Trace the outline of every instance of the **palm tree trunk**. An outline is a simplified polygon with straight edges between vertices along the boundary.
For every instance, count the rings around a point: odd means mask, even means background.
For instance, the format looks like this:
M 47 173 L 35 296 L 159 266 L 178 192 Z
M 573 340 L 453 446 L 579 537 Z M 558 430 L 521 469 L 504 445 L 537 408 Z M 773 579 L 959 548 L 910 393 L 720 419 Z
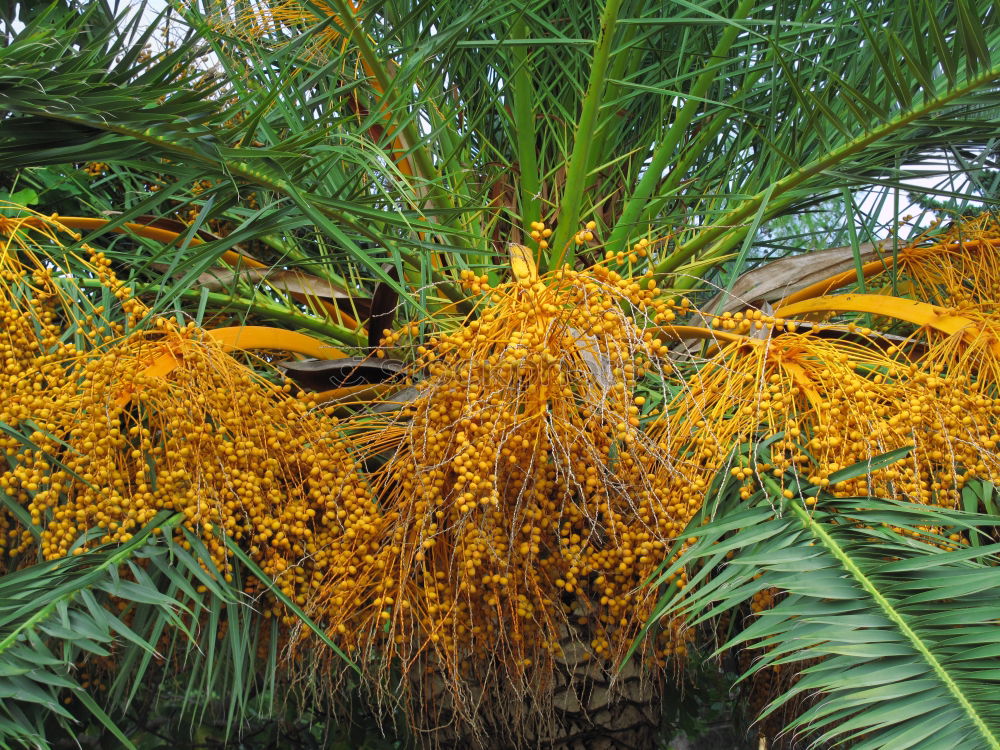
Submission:
M 494 673 L 492 679 L 484 675 L 466 681 L 462 688 L 463 711 L 456 711 L 454 694 L 446 687 L 439 672 L 426 673 L 422 688 L 414 689 L 413 698 L 417 734 L 421 744 L 432 748 L 495 750 L 514 750 L 542 748 L 546 750 L 648 750 L 656 746 L 656 737 L 660 727 L 661 703 L 660 677 L 641 666 L 637 658 L 631 659 L 620 672 L 615 665 L 594 657 L 577 632 L 563 639 L 563 655 L 553 660 L 553 669 L 540 669 L 538 673 L 548 683 L 525 691 Z

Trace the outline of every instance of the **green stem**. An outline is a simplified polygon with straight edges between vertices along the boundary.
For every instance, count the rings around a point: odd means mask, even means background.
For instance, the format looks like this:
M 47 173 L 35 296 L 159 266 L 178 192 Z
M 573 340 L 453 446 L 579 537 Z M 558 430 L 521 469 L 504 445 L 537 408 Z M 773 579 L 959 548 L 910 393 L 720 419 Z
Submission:
M 253 313 L 283 324 L 291 329 L 312 331 L 351 347 L 367 347 L 367 339 L 357 332 L 323 319 L 287 308 L 277 304 L 218 292 L 203 292 L 201 288 L 181 290 L 176 296 L 198 302 L 204 297 L 215 308 L 223 310 L 235 308 L 248 313 Z M 136 288 L 136 294 L 155 293 L 166 294 L 175 293 L 156 284 Z M 100 288 L 104 285 L 97 279 L 84 279 L 76 282 L 79 286 L 87 288 Z
M 835 167 L 849 157 L 862 151 L 916 120 L 930 116 L 944 105 L 1000 78 L 1000 66 L 996 66 L 970 79 L 962 86 L 956 87 L 942 96 L 928 99 L 923 105 L 906 111 L 807 164 L 773 184 L 771 192 L 775 202 L 764 209 L 766 219 L 792 203 L 793 199 L 787 194 L 818 174 Z M 703 259 L 715 258 L 726 254 L 740 243 L 748 230 L 748 220 L 758 212 L 767 191 L 762 191 L 743 202 L 713 223 L 717 228 L 706 230 L 680 247 L 654 267 L 655 273 L 661 276 L 674 270 L 707 246 Z M 681 289 L 690 288 L 696 281 L 692 279 L 680 279 L 674 286 Z
M 567 175 L 551 249 L 549 268 L 557 268 L 565 262 L 572 264 L 575 257 L 575 247 L 573 239 L 577 232 L 585 181 L 590 163 L 590 149 L 595 130 L 596 116 L 602 101 L 611 46 L 618 19 L 618 13 L 622 0 L 607 0 L 600 19 L 601 27 L 595 50 L 588 86 L 574 138 L 574 146 L 567 171 Z
M 634 45 L 633 41 L 640 28 L 639 24 L 630 24 L 624 28 L 620 43 L 623 52 L 618 53 L 610 64 L 607 84 L 604 95 L 605 100 L 614 102 L 624 89 L 622 82 L 636 74 L 645 57 L 647 51 L 643 45 Z M 595 135 L 591 147 L 591 154 L 599 158 L 611 152 L 606 146 L 609 135 L 620 135 L 623 129 L 622 121 L 630 115 L 618 108 L 607 114 L 595 127 Z
M 919 635 L 907 623 L 903 617 L 831 535 L 816 522 L 804 506 L 792 502 L 787 505 L 810 532 L 816 536 L 845 569 L 877 603 L 890 621 L 896 626 L 931 667 L 936 676 L 940 679 L 986 741 L 989 747 L 995 750 L 1000 750 L 1000 741 L 990 730 L 987 724 Z
M 713 51 L 708 63 L 693 85 L 683 106 L 661 142 L 654 150 L 651 161 L 632 195 L 625 205 L 615 227 L 608 240 L 607 247 L 613 250 L 624 249 L 628 236 L 648 201 L 670 159 L 675 155 L 676 150 L 703 101 L 718 72 L 718 61 L 725 59 L 741 28 L 735 24 L 729 24 Z M 735 11 L 734 20 L 746 18 L 756 0 L 743 0 Z M 676 179 L 680 179 L 680 170 L 675 169 Z
M 209 292 L 206 296 L 209 302 L 223 309 L 235 307 L 279 322 L 292 329 L 303 329 L 317 333 L 352 347 L 367 347 L 367 339 L 358 333 L 336 324 L 305 313 L 295 312 L 276 304 L 213 292 Z M 179 296 L 186 299 L 201 300 L 202 294 L 200 289 L 183 290 Z
M 536 150 L 535 111 L 534 90 L 528 65 L 527 46 L 517 45 L 512 48 L 515 70 L 512 79 L 512 106 L 520 175 L 520 195 L 521 219 L 526 229 L 529 222 L 540 220 L 540 203 L 538 197 L 540 186 Z M 515 37 L 521 39 L 529 38 L 527 24 L 522 14 L 512 31 Z

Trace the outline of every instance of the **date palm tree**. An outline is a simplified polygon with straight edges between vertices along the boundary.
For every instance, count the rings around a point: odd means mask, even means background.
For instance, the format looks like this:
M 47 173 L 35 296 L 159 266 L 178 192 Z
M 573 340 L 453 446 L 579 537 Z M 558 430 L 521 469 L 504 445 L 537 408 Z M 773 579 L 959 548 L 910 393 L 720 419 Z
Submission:
M 107 330 L 142 341 L 208 328 L 227 349 L 304 353 L 316 360 L 282 365 L 347 439 L 328 448 L 346 467 L 337 482 L 375 507 L 350 506 L 351 542 L 329 542 L 348 557 L 323 564 L 262 552 L 261 530 L 210 536 L 221 520 L 198 516 L 167 541 L 185 574 L 154 566 L 181 601 L 200 571 L 220 603 L 202 605 L 212 628 L 224 618 L 227 660 L 210 660 L 195 674 L 207 696 L 231 673 L 244 682 L 227 715 L 244 718 L 280 673 L 279 655 L 319 669 L 294 673 L 317 694 L 355 668 L 381 706 L 402 711 L 426 743 L 649 747 L 660 719 L 661 687 L 696 649 L 698 598 L 665 598 L 644 583 L 657 577 L 671 596 L 725 565 L 702 547 L 751 519 L 771 536 L 727 541 L 745 567 L 759 564 L 764 542 L 809 557 L 802 531 L 775 507 L 845 475 L 843 453 L 798 462 L 766 486 L 730 485 L 719 478 L 730 468 L 746 480 L 773 455 L 739 466 L 721 460 L 742 450 L 786 450 L 775 424 L 719 417 L 718 440 L 694 447 L 709 401 L 760 394 L 763 331 L 801 337 L 786 319 L 840 316 L 848 339 L 889 313 L 888 337 L 796 349 L 775 382 L 805 394 L 794 429 L 823 439 L 820 402 L 846 398 L 840 391 L 811 391 L 799 369 L 818 361 L 855 391 L 859 357 L 870 378 L 892 379 L 896 400 L 923 398 L 879 347 L 942 370 L 974 361 L 934 339 L 937 310 L 897 310 L 898 297 L 964 310 L 959 288 L 914 272 L 902 249 L 950 245 L 920 237 L 931 217 L 900 217 L 912 192 L 981 207 L 992 199 L 1000 28 L 996 10 L 964 2 L 676 2 L 290 1 L 270 4 L 205 2 L 174 6 L 154 22 L 97 3 L 25 10 L 0 49 L 0 171 L 9 199 L 40 211 L 22 226 L 49 227 L 43 263 L 105 315 Z M 992 707 L 974 710 L 988 675 L 953 675 L 909 637 L 906 668 L 934 672 L 946 686 L 913 709 L 892 702 L 856 730 L 873 747 L 888 747 L 949 700 L 985 746 L 996 744 Z M 791 720 L 815 728 L 847 716 L 864 696 L 839 694 L 827 665 L 862 655 L 793 648 L 799 608 L 827 598 L 819 587 L 778 601 L 785 629 L 749 628 L 735 640 L 780 642 L 765 662 L 821 660 L 798 689 L 837 694 L 840 704 L 800 709 Z M 317 460 L 320 428 L 311 424 L 258 438 L 271 450 L 287 441 L 277 473 L 290 498 L 302 463 Z M 939 534 L 963 522 L 933 508 L 888 510 L 872 499 L 891 527 Z M 868 557 L 867 530 L 838 545 L 825 517 L 801 521 L 829 552 L 827 579 L 842 576 L 846 545 Z M 851 597 L 880 607 L 892 626 L 912 626 L 888 610 L 875 573 L 857 563 Z M 205 377 L 176 378 L 194 393 L 230 366 L 184 343 L 180 359 Z M 990 331 L 991 278 L 955 261 L 951 266 L 983 285 L 963 324 Z M 233 615 L 242 596 L 278 597 L 267 625 Z M 789 582 L 771 573 L 725 600 L 732 607 Z M 859 496 L 887 494 L 870 461 L 883 452 L 873 443 Z M 951 571 L 935 540 L 913 551 L 934 572 Z M 884 292 L 860 307 L 826 293 L 852 284 L 855 292 Z M 10 511 L 19 536 L 54 519 Z M 273 355 L 238 360 L 275 381 Z M 960 564 L 991 568 L 990 547 L 980 546 Z M 163 632 L 165 616 L 143 612 L 144 636 Z M 990 367 L 975 358 L 978 389 L 991 390 Z M 66 341 L 91 325 L 64 315 Z M 119 311 L 107 273 L 129 288 Z M 6 427 L 27 441 L 40 431 L 21 421 Z M 278 513 L 274 518 L 285 537 L 300 519 Z M 994 645 L 981 629 L 968 634 L 986 654 Z M 148 352 L 126 348 L 114 357 L 137 362 Z M 44 547 L 13 548 L 20 564 Z M 933 587 L 933 602 L 965 595 Z M 317 583 L 282 583 L 285 570 Z M 116 710 L 132 697 L 112 689 Z

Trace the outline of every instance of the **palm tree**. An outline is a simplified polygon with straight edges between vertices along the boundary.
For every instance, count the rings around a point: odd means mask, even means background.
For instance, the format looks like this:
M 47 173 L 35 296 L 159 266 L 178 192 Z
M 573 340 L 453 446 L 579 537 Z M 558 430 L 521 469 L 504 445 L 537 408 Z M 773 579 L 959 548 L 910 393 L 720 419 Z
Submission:
M 279 597 L 287 626 L 304 616 L 326 640 L 337 633 L 383 701 L 393 694 L 432 743 L 466 743 L 507 732 L 510 743 L 606 742 L 648 747 L 661 683 L 687 652 L 691 631 L 656 604 L 656 591 L 631 594 L 668 557 L 664 540 L 701 538 L 686 530 L 723 464 L 703 461 L 691 488 L 645 470 L 662 408 L 686 435 L 715 387 L 678 406 L 672 384 L 709 381 L 712 366 L 663 364 L 667 337 L 702 335 L 662 325 L 689 311 L 686 294 L 711 316 L 723 313 L 711 293 L 739 290 L 741 274 L 772 259 L 835 242 L 812 227 L 779 242 L 767 230 L 829 206 L 839 217 L 850 282 L 865 291 L 874 257 L 891 269 L 908 240 L 895 225 L 905 190 L 979 204 L 993 193 L 984 186 L 994 145 L 998 18 L 969 4 L 804 3 L 798 4 L 605 2 L 353 3 L 331 0 L 258 6 L 205 3 L 172 11 L 173 45 L 157 53 L 153 28 L 116 16 L 102 4 L 39 13 L 0 50 L 0 160 L 9 192 L 34 190 L 35 207 L 62 213 L 58 231 L 87 231 L 86 243 L 102 242 L 109 267 L 142 301 L 142 314 L 107 312 L 122 333 L 141 332 L 160 314 L 210 329 L 259 324 L 252 348 L 304 352 L 335 363 L 286 367 L 348 419 L 357 463 L 367 466 L 374 494 L 391 512 L 363 524 L 372 550 L 369 572 L 380 579 L 395 566 L 398 594 L 378 587 L 355 591 L 336 572 L 320 570 L 316 593 L 268 583 L 286 569 L 231 540 L 221 542 Z M 506 428 L 526 444 L 498 439 L 500 415 L 473 446 L 517 467 L 548 455 L 529 480 L 475 466 L 487 505 L 545 486 L 569 504 L 529 509 L 551 526 L 530 523 L 516 500 L 498 527 L 526 526 L 523 557 L 546 571 L 519 588 L 504 572 L 512 556 L 487 556 L 483 596 L 500 612 L 467 639 L 461 619 L 405 615 L 402 600 L 426 607 L 428 591 L 457 607 L 473 594 L 452 576 L 455 558 L 477 565 L 470 540 L 438 535 L 417 490 L 424 479 L 467 491 L 433 469 L 457 454 L 417 450 L 430 430 L 457 438 L 468 426 L 440 416 L 454 405 L 462 416 L 482 404 L 456 386 L 485 361 L 484 385 L 534 389 L 539 414 L 567 410 L 541 450 L 529 441 L 521 407 Z M 514 339 L 529 352 L 538 328 L 561 335 L 553 364 L 575 374 L 565 401 L 537 395 L 551 373 L 501 370 Z M 108 282 L 73 254 L 75 245 L 63 236 L 46 249 L 87 295 L 103 294 Z M 355 384 L 359 355 L 378 350 L 401 364 L 381 367 L 417 382 L 417 398 L 401 385 Z M 649 495 L 634 517 L 660 528 L 638 555 L 604 527 Z M 620 674 L 616 666 L 651 616 L 667 625 L 661 635 L 638 641 L 642 658 Z M 791 315 L 855 312 L 828 300 L 807 310 L 786 299 L 799 288 L 793 275 L 779 291 Z M 712 450 L 724 456 L 758 435 L 751 420 L 732 427 Z M 581 289 L 597 300 L 608 325 L 592 335 L 581 303 Z M 628 570 L 612 582 L 595 561 L 613 553 Z M 557 442 L 579 428 L 584 450 L 559 453 Z M 572 517 L 565 509 L 592 490 L 601 499 Z M 858 357 L 832 345 L 806 353 L 817 358 Z M 527 619 L 538 644 L 504 628 Z M 363 408 L 375 391 L 391 395 L 373 414 Z M 663 513 L 654 504 L 676 490 L 684 497 Z M 909 277 L 901 271 L 885 282 L 895 293 Z M 772 496 L 736 490 L 733 503 Z M 746 343 L 739 339 L 719 356 L 740 356 Z M 605 400 L 619 382 L 631 400 Z M 362 612 L 344 604 L 347 599 L 377 603 Z M 774 521 L 779 547 L 793 532 Z M 636 473 L 619 484 L 622 461 Z M 655 437 L 676 452 L 691 446 Z M 309 332 L 311 344 L 282 331 Z M 867 247 L 888 230 L 889 243 Z

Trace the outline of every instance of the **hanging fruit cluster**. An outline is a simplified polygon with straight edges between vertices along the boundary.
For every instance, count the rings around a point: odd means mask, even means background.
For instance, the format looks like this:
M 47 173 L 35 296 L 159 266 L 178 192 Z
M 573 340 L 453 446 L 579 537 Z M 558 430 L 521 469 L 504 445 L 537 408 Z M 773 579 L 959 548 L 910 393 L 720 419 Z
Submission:
M 2 228 L 8 244 L 1 263 L 4 292 L 0 297 L 5 336 L 0 337 L 0 421 L 10 429 L 0 439 L 11 466 L 0 474 L 0 487 L 40 530 L 39 540 L 6 512 L 0 514 L 0 548 L 8 558 L 41 555 L 49 559 L 82 551 L 95 544 L 126 541 L 162 509 L 184 514 L 183 526 L 201 538 L 217 568 L 229 581 L 233 563 L 220 538 L 223 532 L 243 547 L 289 598 L 303 604 L 317 587 L 332 549 L 359 563 L 366 554 L 342 522 L 346 515 L 361 522 L 375 515 L 373 502 L 333 421 L 313 403 L 290 395 L 291 385 L 274 386 L 224 352 L 221 345 L 196 326 L 159 318 L 149 328 L 133 328 L 150 312 L 116 277 L 104 255 L 85 246 L 75 267 L 88 269 L 91 277 L 66 284 L 57 260 L 43 256 L 42 244 L 59 245 L 71 234 L 54 219 L 38 222 L 25 224 L 7 218 Z M 292 621 L 279 603 L 271 602 L 268 611 Z M 114 304 L 125 312 L 124 323 L 112 322 Z M 178 530 L 178 542 L 191 547 Z
M 362 411 L 346 420 L 278 378 L 266 378 L 228 355 L 217 332 L 154 316 L 117 277 L 105 255 L 82 244 L 73 277 L 43 250 L 77 239 L 56 217 L 0 218 L 0 309 L 6 334 L 0 338 L 0 444 L 10 461 L 0 480 L 8 501 L 0 515 L 0 548 L 11 566 L 33 557 L 57 558 L 102 543 L 126 541 L 164 509 L 184 515 L 176 542 L 200 538 L 220 576 L 231 581 L 234 566 L 222 535 L 239 545 L 288 598 L 306 610 L 346 652 L 387 657 L 365 662 L 385 694 L 428 708 L 431 720 L 457 720 L 476 727 L 478 710 L 500 680 L 522 723 L 549 710 L 560 673 L 590 663 L 590 679 L 608 679 L 614 691 L 618 665 L 641 634 L 659 594 L 647 582 L 683 537 L 720 473 L 735 480 L 744 499 L 770 481 L 791 499 L 816 486 L 840 496 L 871 495 L 956 508 L 969 480 L 1000 481 L 997 376 L 1000 324 L 992 310 L 998 280 L 979 270 L 980 290 L 955 280 L 997 252 L 996 227 L 983 221 L 941 241 L 943 263 L 926 263 L 928 239 L 899 253 L 899 273 L 927 302 L 876 295 L 824 295 L 849 278 L 793 295 L 774 310 L 705 315 L 663 291 L 654 276 L 624 277 L 604 264 L 538 274 L 531 249 L 511 247 L 512 280 L 497 284 L 469 270 L 460 278 L 476 309 L 464 320 L 440 316 L 423 322 L 429 338 L 416 346 L 414 323 L 384 337 L 383 349 L 414 345 L 406 369 L 415 394 L 388 410 Z M 653 683 L 686 654 L 693 633 L 682 620 L 671 620 L 638 648 Z M 894 451 L 902 458 L 841 482 L 840 469 Z M 263 609 L 289 626 L 298 621 L 270 596 Z M 300 669 L 335 669 L 336 655 L 300 660 Z M 705 341 L 682 356 L 668 346 L 679 338 Z M 552 232 L 536 221 L 531 235 L 543 250 Z M 303 636 L 286 627 L 283 644 L 305 648 Z M 388 670 L 403 667 L 402 695 Z M 688 583 L 683 570 L 670 582 L 682 590 Z M 246 592 L 258 594 L 263 584 L 250 578 Z M 863 270 L 874 281 L 885 271 L 873 266 Z
M 645 621 L 656 594 L 642 585 L 662 560 L 666 543 L 682 531 L 698 505 L 672 505 L 664 500 L 676 469 L 645 433 L 642 390 L 664 381 L 665 346 L 640 321 L 674 317 L 652 278 L 626 279 L 600 266 L 585 272 L 563 269 L 539 278 L 527 248 L 512 248 L 515 278 L 488 291 L 472 321 L 438 332 L 417 349 L 412 372 L 426 374 L 417 384 L 418 395 L 397 414 L 357 423 L 373 437 L 355 436 L 385 458 L 370 480 L 383 512 L 383 523 L 358 531 L 370 540 L 377 571 L 355 572 L 335 560 L 310 611 L 321 621 L 333 623 L 351 647 L 389 649 L 400 663 L 424 663 L 436 677 L 458 685 L 493 675 L 528 694 L 550 688 L 542 676 L 552 673 L 567 641 L 582 639 L 587 655 L 613 669 Z M 350 606 L 359 596 L 358 584 L 373 572 L 381 576 L 380 592 L 365 612 Z M 683 629 L 665 633 L 654 656 L 662 666 L 666 656 L 684 652 L 687 635 Z M 400 336 L 391 334 L 384 343 L 395 344 Z

